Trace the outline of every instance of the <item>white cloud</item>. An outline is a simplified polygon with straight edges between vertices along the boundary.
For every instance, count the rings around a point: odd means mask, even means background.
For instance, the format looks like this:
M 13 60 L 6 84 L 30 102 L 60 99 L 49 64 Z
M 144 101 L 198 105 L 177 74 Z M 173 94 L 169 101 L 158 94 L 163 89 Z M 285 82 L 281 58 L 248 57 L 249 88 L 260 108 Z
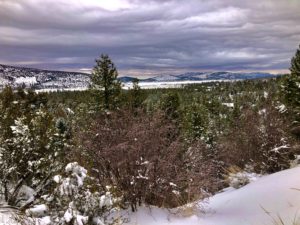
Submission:
M 209 12 L 199 15 L 188 18 L 188 21 L 203 24 L 213 25 L 217 26 L 224 25 L 230 25 L 238 23 L 240 23 L 246 20 L 247 16 L 247 10 L 242 9 L 233 7 L 227 7 L 229 8 L 220 9 L 216 11 Z
M 259 54 L 255 52 L 242 51 L 238 50 L 236 51 L 226 51 L 216 52 L 215 55 L 218 58 L 235 59 L 252 59 L 265 58 L 270 57 L 270 55 L 264 54 Z
M 123 0 L 75 0 L 71 1 L 65 0 L 66 2 L 70 2 L 73 4 L 75 4 L 80 7 L 97 7 L 102 8 L 106 10 L 112 11 L 116 11 L 125 9 L 129 9 L 133 7 L 134 5 L 131 3 L 127 1 Z

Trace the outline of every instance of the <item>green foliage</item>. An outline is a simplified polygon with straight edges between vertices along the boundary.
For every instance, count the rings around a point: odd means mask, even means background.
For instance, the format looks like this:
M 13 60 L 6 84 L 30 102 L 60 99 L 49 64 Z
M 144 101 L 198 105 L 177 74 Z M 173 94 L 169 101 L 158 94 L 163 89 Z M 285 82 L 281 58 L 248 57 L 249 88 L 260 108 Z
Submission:
M 92 77 L 92 88 L 100 92 L 101 93 L 100 98 L 101 99 L 98 100 L 103 99 L 105 109 L 110 109 L 116 106 L 117 101 L 119 95 L 121 91 L 121 84 L 119 80 L 117 79 L 118 75 L 117 69 L 112 61 L 107 54 L 102 54 L 100 58 L 96 60 L 96 65 L 93 70 Z
M 178 177 L 178 189 L 185 199 L 190 199 L 187 192 L 190 181 L 183 182 L 182 176 L 186 181 L 187 176 L 178 173 L 188 171 L 193 179 L 203 176 L 207 179 L 221 179 L 221 174 L 225 166 L 236 165 L 243 167 L 247 164 L 252 164 L 260 172 L 273 172 L 287 167 L 290 160 L 297 151 L 292 150 L 294 143 L 287 130 L 289 118 L 278 89 L 285 78 L 290 84 L 288 89 L 291 100 L 289 111 L 295 110 L 300 96 L 296 97 L 299 92 L 295 75 L 277 79 L 211 83 L 187 85 L 182 88 L 166 89 L 140 89 L 137 79 L 133 84 L 133 88 L 129 90 L 120 90 L 120 84 L 117 80 L 117 71 L 110 59 L 104 55 L 97 62 L 93 75 L 93 88 L 85 91 L 62 92 L 38 94 L 29 90 L 13 90 L 7 86 L 0 94 L 0 146 L 1 152 L 0 183 L 7 187 L 11 184 L 17 185 L 18 181 L 35 188 L 53 171 L 60 170 L 65 163 L 66 143 L 77 143 L 70 154 L 72 160 L 77 161 L 96 174 L 106 172 L 98 177 L 99 185 L 104 186 L 103 177 L 113 184 L 117 181 L 119 186 L 127 188 L 118 196 L 130 196 L 130 201 L 142 200 L 147 195 L 147 204 L 165 205 L 167 200 L 176 201 L 169 185 L 163 186 L 154 179 L 161 175 L 163 181 L 173 182 L 175 172 L 182 177 Z M 140 179 L 140 174 L 144 176 L 149 175 L 145 166 L 150 165 L 149 171 L 153 171 L 153 180 Z M 204 185 L 196 182 L 193 187 L 195 196 Z M 115 109 L 115 112 L 105 113 L 99 109 L 99 103 L 107 109 Z M 155 185 L 153 193 L 144 188 L 147 182 L 152 189 L 152 180 Z M 136 165 L 142 158 L 144 162 L 152 160 L 154 166 L 145 163 Z M 134 178 L 139 179 L 133 185 L 129 181 Z M 158 190 L 166 194 L 155 196 Z M 28 171 L 29 177 L 23 177 Z M 51 164 L 52 160 L 59 164 Z M 101 125 L 99 130 L 96 124 Z M 206 168 L 211 168 L 210 173 Z M 92 146 L 86 146 L 90 142 Z M 158 165 L 164 169 L 158 169 Z M 112 179 L 112 173 L 116 178 Z M 132 187 L 136 188 L 133 193 Z
M 38 95 L 30 91 L 19 90 L 14 93 L 11 88 L 7 87 L 1 94 L 0 103 L 0 112 L 3 116 L 0 120 L 1 133 L 0 140 L 0 180 L 1 186 L 4 186 L 6 199 L 10 205 L 19 205 L 20 203 L 17 197 L 22 185 L 26 185 L 32 188 L 37 188 L 41 191 L 45 191 L 41 188 L 46 185 L 50 175 L 60 170 L 61 166 L 64 164 L 63 160 L 65 153 L 65 144 L 67 140 L 67 128 L 62 126 L 61 122 L 55 123 L 55 118 L 45 104 L 45 100 L 44 95 Z M 55 124 L 59 125 L 57 128 Z
M 140 87 L 139 85 L 139 81 L 137 78 L 133 80 L 132 85 L 132 89 L 129 90 L 129 98 L 130 106 L 132 109 L 136 109 L 141 107 L 144 100 L 144 97 L 143 92 Z
M 196 104 L 192 104 L 192 105 L 185 109 L 184 122 L 186 132 L 189 137 L 193 139 L 195 138 L 206 139 L 206 132 L 208 125 L 208 113 L 207 109 L 203 106 Z
M 162 96 L 160 102 L 160 107 L 165 113 L 168 118 L 172 119 L 176 119 L 179 117 L 179 113 L 180 101 L 179 96 L 177 92 L 169 92 L 163 95 Z
M 285 97 L 287 103 L 292 106 L 299 108 L 300 106 L 300 45 L 291 61 L 291 66 L 290 68 L 291 74 L 286 76 L 283 80 L 282 90 Z
M 288 107 L 288 113 L 290 117 L 293 121 L 291 132 L 294 136 L 300 139 L 300 131 L 299 133 L 300 127 L 300 45 L 291 61 L 291 66 L 290 68 L 291 74 L 284 76 L 282 80 L 281 91 L 281 93 L 284 97 L 285 102 Z
M 300 76 L 300 44 L 299 47 L 296 51 L 295 56 L 292 58 L 291 63 L 291 69 L 290 67 L 291 74 L 296 74 L 294 75 Z

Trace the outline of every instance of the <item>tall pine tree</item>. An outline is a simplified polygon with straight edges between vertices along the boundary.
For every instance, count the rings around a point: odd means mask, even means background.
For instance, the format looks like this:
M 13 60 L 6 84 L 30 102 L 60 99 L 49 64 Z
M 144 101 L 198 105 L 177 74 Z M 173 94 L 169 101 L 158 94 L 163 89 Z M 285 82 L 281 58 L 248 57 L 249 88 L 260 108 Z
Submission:
M 116 68 L 114 64 L 110 58 L 107 54 L 102 54 L 100 58 L 96 60 L 96 65 L 93 70 L 92 77 L 92 88 L 97 90 L 100 91 L 101 97 L 103 100 L 104 104 L 104 108 L 107 110 L 112 108 L 116 103 L 121 90 L 121 82 L 117 79 L 118 75 L 117 69 Z

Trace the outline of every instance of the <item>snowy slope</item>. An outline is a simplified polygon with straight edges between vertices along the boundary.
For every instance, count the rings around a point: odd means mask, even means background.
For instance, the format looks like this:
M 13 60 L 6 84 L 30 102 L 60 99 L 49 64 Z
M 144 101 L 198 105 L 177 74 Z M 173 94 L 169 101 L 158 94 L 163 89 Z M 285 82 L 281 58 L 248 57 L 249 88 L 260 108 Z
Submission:
M 271 225 L 282 224 L 274 222 L 274 218 L 277 222 L 279 217 L 284 221 L 284 225 L 296 225 L 295 220 L 300 224 L 300 214 L 298 213 L 300 209 L 300 166 L 292 169 L 287 170 L 263 177 L 239 189 L 228 189 L 224 192 L 216 195 L 206 201 L 200 202 L 190 210 L 169 210 L 152 207 L 143 207 L 139 209 L 137 213 L 123 213 L 123 216 L 127 217 L 131 220 L 126 225 Z M 0 225 L 11 224 L 9 220 L 11 212 L 6 210 L 0 210 Z
M 26 68 L 10 66 L 0 64 L 0 91 L 5 85 L 9 85 L 15 87 L 24 85 L 28 87 L 32 87 L 32 88 L 37 90 L 52 89 L 56 90 L 75 89 L 87 89 L 90 83 L 90 75 L 82 73 L 71 72 L 43 70 L 31 68 Z
M 130 214 L 129 218 L 132 221 L 128 224 L 135 225 L 165 225 L 169 224 L 176 225 L 182 224 L 187 225 L 260 225 L 277 224 L 272 220 L 276 219 L 278 222 L 278 217 L 282 218 L 287 225 L 292 224 L 296 217 L 300 223 L 300 191 L 294 189 L 300 189 L 300 167 L 298 167 L 263 177 L 252 183 L 242 188 L 235 190 L 229 190 L 211 197 L 206 204 L 202 204 L 203 209 L 200 208 L 196 209 L 194 215 L 187 217 L 182 217 L 177 212 L 177 215 L 167 210 L 155 208 L 142 208 L 136 213 Z

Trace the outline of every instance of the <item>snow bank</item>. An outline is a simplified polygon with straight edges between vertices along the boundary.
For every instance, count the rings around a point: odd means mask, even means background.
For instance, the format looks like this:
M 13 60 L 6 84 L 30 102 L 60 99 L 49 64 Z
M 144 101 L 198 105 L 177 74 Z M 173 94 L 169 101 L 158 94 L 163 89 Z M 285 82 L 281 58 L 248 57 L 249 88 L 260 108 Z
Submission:
M 296 222 L 300 222 L 300 217 L 297 218 L 300 207 L 300 166 L 292 169 L 287 170 L 257 179 L 257 180 L 237 190 L 229 189 L 208 199 L 208 203 L 203 205 L 204 209 L 199 208 L 195 210 L 194 215 L 187 217 L 183 217 L 178 214 L 174 214 L 170 211 L 156 208 L 142 208 L 136 213 L 129 213 L 130 222 L 126 224 L 145 225 L 165 225 L 170 224 L 175 225 L 179 224 L 192 225 L 274 225 L 274 219 L 278 221 L 278 216 L 287 224 L 292 224 L 296 216 Z
M 186 207 L 186 212 L 181 213 L 184 209 L 171 210 L 161 209 L 154 207 L 142 207 L 135 213 L 127 212 L 123 212 L 124 217 L 128 217 L 130 221 L 124 224 L 131 225 L 208 225 L 277 225 L 273 220 L 278 220 L 279 216 L 283 220 L 284 224 L 295 224 L 300 222 L 300 218 L 297 217 L 300 207 L 300 166 L 294 168 L 259 178 L 255 181 L 239 189 L 228 188 L 227 190 L 197 204 L 192 205 L 193 208 Z M 13 224 L 10 218 L 11 212 L 0 211 L 0 225 L 4 225 Z M 43 224 L 49 224 L 49 218 L 45 218 L 45 221 L 39 221 Z M 71 168 L 78 168 L 74 164 Z

